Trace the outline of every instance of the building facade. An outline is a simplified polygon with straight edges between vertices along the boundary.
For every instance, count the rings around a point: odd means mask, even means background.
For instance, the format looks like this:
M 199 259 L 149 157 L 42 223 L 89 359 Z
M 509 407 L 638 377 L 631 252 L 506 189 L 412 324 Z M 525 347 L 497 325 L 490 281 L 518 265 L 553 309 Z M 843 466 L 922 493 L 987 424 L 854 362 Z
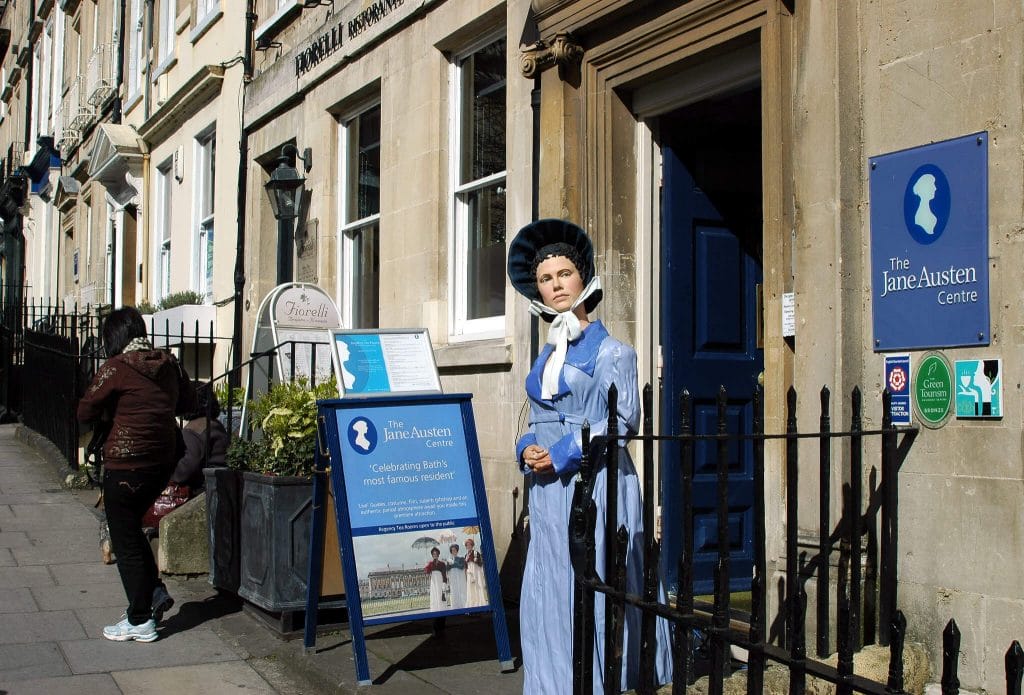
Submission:
M 155 316 L 157 324 L 194 334 L 197 321 L 203 336 L 216 335 L 213 366 L 203 369 L 218 374 L 228 369 L 231 354 L 233 271 L 238 204 L 237 187 L 243 70 L 245 6 L 216 0 L 67 0 L 5 4 L 0 19 L 6 29 L 0 37 L 11 49 L 4 52 L 3 131 L 9 150 L 4 165 L 25 174 L 29 192 L 18 216 L 25 237 L 18 258 L 11 252 L 3 254 L 23 275 L 5 274 L 5 284 L 19 289 L 29 301 L 90 307 L 158 305 L 166 296 L 192 290 L 200 300 L 189 311 Z
M 254 162 L 249 166 L 247 297 L 253 304 L 272 285 L 279 255 L 293 253 L 295 277 L 334 290 L 348 327 L 427 326 L 433 339 L 445 390 L 473 392 L 497 543 L 509 564 L 521 554 L 522 482 L 511 456 L 522 427 L 523 380 L 542 337 L 519 299 L 505 286 L 503 248 L 521 225 L 536 216 L 568 217 L 592 231 L 606 291 L 596 316 L 639 350 L 641 381 L 655 385 L 655 428 L 670 432 L 679 418 L 677 395 L 685 388 L 694 394 L 697 420 L 709 412 L 719 385 L 727 385 L 733 422 L 749 428 L 749 394 L 760 380 L 764 386 L 768 432 L 784 431 L 786 392 L 797 388 L 799 420 L 817 425 L 819 388 L 831 387 L 833 423 L 850 423 L 849 393 L 858 385 L 865 393 L 870 427 L 879 425 L 884 353 L 874 350 L 869 158 L 972 133 L 988 132 L 991 334 L 976 346 L 944 350 L 945 356 L 1017 363 L 1019 310 L 1013 298 L 1022 199 L 1019 172 L 1021 7 L 997 1 L 968 13 L 927 3 L 816 3 L 782 0 L 447 2 L 384 0 L 299 8 L 296 2 L 270 2 L 258 10 L 256 76 L 246 95 L 245 122 Z M 1004 649 L 1017 635 L 1024 603 L 1014 576 L 1023 559 L 1019 393 L 1006 387 L 1001 420 L 954 419 L 919 436 L 902 468 L 899 606 L 909 615 L 911 636 L 934 647 L 948 617 L 967 616 L 976 626 L 964 646 L 963 684 L 999 688 Z M 303 209 L 292 239 L 279 230 L 260 190 L 283 146 L 314 152 Z M 783 528 L 785 488 L 782 446 L 768 447 L 769 528 Z M 665 545 L 678 547 L 673 463 L 663 454 L 658 470 Z M 801 476 L 800 496 L 816 512 L 817 472 Z M 785 564 L 782 534 L 771 537 L 769 559 L 779 571 Z M 783 299 L 795 298 L 795 329 L 783 329 Z M 816 543 L 816 517 L 801 518 L 801 539 Z M 849 469 L 847 460 L 833 472 L 833 489 L 840 489 Z M 737 502 L 736 519 L 743 519 L 750 496 Z
M 204 295 L 221 336 L 230 331 L 232 307 L 213 308 L 233 293 L 235 248 L 243 248 L 242 345 L 249 344 L 261 299 L 281 281 L 313 282 L 335 296 L 347 328 L 427 327 L 446 391 L 472 393 L 497 550 L 513 595 L 528 528 L 523 480 L 511 456 L 525 422 L 523 381 L 545 335 L 504 279 L 505 248 L 518 228 L 536 217 L 569 217 L 592 232 L 606 297 L 594 315 L 638 350 L 641 383 L 653 384 L 655 430 L 675 431 L 681 391 L 693 393 L 697 420 L 707 422 L 719 385 L 727 386 L 731 422 L 749 428 L 750 392 L 763 383 L 767 432 L 784 432 L 787 390 L 797 389 L 799 422 L 815 427 L 821 386 L 833 390 L 832 422 L 845 429 L 851 417 L 847 393 L 862 388 L 869 428 L 877 427 L 886 380 L 874 313 L 882 306 L 872 246 L 878 239 L 872 165 L 879 157 L 970 135 L 986 143 L 984 259 L 985 324 L 975 346 L 926 342 L 905 350 L 915 365 L 934 347 L 949 360 L 1002 361 L 1001 417 L 951 418 L 921 431 L 901 468 L 899 605 L 938 668 L 941 627 L 954 616 L 965 631 L 960 679 L 965 689 L 1001 689 L 1005 646 L 1022 635 L 1024 600 L 1015 571 L 1024 564 L 1024 459 L 1019 379 L 1024 319 L 1014 278 L 1021 251 L 1024 7 L 1008 0 L 977 3 L 769 0 L 333 0 L 253 0 L 253 80 L 245 85 L 236 57 L 245 55 L 243 4 L 202 0 L 129 0 L 70 1 L 5 4 L 0 18 L 4 241 L 2 272 L 6 286 L 22 252 L 27 286 L 82 302 L 131 303 L 190 288 Z M 671 450 L 660 450 L 656 472 L 666 553 L 679 547 L 678 471 Z M 264 187 L 282 162 L 305 177 L 297 221 L 279 223 Z M 785 452 L 781 444 L 767 446 L 768 529 L 784 528 Z M 752 487 L 736 475 L 736 545 L 744 546 Z M 124 45 L 113 97 L 103 77 L 104 45 Z M 801 507 L 817 511 L 818 473 L 800 477 Z M 769 562 L 777 572 L 785 567 L 784 537 L 769 535 Z M 834 490 L 849 477 L 849 453 L 835 450 Z M 930 323 L 949 323 L 944 303 L 930 301 L 920 311 Z M 816 517 L 800 518 L 800 540 L 817 545 Z M 829 511 L 835 527 L 843 514 L 838 498 Z M 61 158 L 55 167 L 44 135 Z

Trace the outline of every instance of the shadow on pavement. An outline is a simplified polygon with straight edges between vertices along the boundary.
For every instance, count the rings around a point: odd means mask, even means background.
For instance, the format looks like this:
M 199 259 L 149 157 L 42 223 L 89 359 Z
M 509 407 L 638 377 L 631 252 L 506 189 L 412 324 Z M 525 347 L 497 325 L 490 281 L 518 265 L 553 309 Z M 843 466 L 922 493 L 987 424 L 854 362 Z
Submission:
M 165 636 L 185 631 L 199 626 L 206 622 L 242 611 L 242 600 L 236 596 L 229 593 L 219 592 L 202 600 L 191 600 L 181 604 L 177 612 L 161 623 L 161 632 Z
M 374 641 L 427 636 L 399 660 L 391 665 L 372 682 L 377 685 L 385 683 L 398 672 L 451 667 L 480 662 L 493 662 L 499 660 L 491 615 L 478 615 L 461 617 L 448 617 L 442 628 L 433 620 L 426 620 L 404 623 L 367 634 L 367 648 L 372 650 Z M 509 636 L 511 651 L 513 655 L 513 673 L 520 668 L 518 621 L 509 622 Z

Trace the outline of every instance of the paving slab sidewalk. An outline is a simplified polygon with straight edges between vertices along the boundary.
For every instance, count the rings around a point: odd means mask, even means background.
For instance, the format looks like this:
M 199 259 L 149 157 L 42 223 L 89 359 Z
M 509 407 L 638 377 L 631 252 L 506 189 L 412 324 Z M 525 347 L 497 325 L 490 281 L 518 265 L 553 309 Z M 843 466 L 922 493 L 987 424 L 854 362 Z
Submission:
M 0 695 L 82 693 L 174 694 L 265 693 L 291 694 L 364 692 L 378 694 L 438 693 L 502 695 L 522 692 L 522 672 L 500 673 L 490 617 L 474 616 L 448 620 L 446 630 L 436 635 L 429 620 L 368 629 L 367 642 L 373 687 L 357 686 L 350 634 L 345 628 L 320 634 L 313 652 L 306 655 L 301 640 L 283 640 L 243 608 L 237 597 L 214 590 L 204 578 L 164 577 L 177 605 L 164 617 L 158 641 L 149 644 L 111 642 L 102 638 L 102 627 L 119 619 L 126 602 L 115 566 L 101 564 L 94 490 L 65 490 L 59 486 L 67 471 L 45 446 L 37 446 L 38 436 L 18 424 L 0 426 L 0 625 Z M 518 655 L 515 612 L 507 615 L 514 653 Z

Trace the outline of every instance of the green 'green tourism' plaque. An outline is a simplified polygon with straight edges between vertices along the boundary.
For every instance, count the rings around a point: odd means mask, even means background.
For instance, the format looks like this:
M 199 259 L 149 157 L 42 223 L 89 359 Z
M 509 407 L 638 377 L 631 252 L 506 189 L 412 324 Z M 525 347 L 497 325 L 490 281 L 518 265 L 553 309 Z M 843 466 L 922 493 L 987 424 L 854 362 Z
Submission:
M 926 427 L 934 428 L 941 427 L 950 416 L 953 397 L 952 371 L 947 360 L 940 353 L 929 353 L 920 362 L 914 381 L 914 404 L 919 418 Z

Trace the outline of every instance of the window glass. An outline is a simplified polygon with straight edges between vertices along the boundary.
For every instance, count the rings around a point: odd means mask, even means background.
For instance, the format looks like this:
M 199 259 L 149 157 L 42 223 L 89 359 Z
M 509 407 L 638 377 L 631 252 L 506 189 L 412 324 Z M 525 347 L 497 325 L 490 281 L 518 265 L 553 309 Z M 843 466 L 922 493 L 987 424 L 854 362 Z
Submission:
M 216 163 L 216 134 L 213 129 L 196 139 L 196 203 L 195 207 L 197 216 L 195 245 L 194 274 L 196 281 L 196 290 L 208 299 L 212 298 L 213 267 L 214 217 L 214 195 Z
M 157 232 L 155 236 L 157 245 L 156 252 L 157 265 L 156 283 L 154 295 L 159 299 L 171 293 L 171 254 L 172 204 L 172 182 L 173 178 L 172 163 L 168 161 L 157 170 L 157 208 L 156 212 Z
M 499 38 L 455 60 L 454 111 L 459 118 L 453 134 L 456 140 L 455 155 L 454 243 L 453 298 L 455 334 L 492 333 L 502 330 L 505 299 L 505 244 L 506 42 L 505 38 Z
M 342 125 L 344 207 L 342 237 L 342 293 L 341 302 L 346 325 L 355 328 L 376 328 L 379 324 L 379 251 L 381 116 L 381 108 L 379 104 L 364 111 Z

